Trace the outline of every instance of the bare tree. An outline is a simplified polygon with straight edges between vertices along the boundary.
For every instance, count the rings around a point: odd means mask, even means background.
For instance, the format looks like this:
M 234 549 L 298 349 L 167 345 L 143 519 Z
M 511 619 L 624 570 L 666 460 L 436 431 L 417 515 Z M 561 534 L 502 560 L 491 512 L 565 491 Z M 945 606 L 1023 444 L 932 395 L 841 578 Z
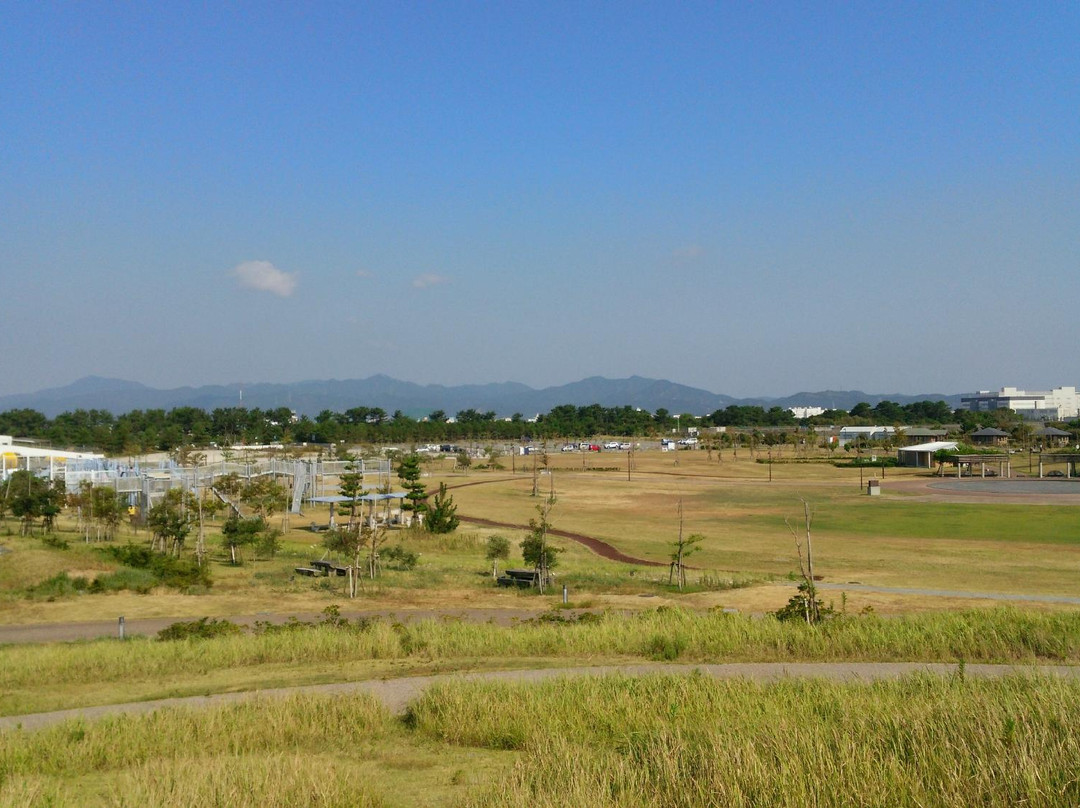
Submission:
M 817 596 L 813 570 L 812 529 L 813 511 L 807 500 L 800 498 L 803 508 L 804 521 L 802 534 L 785 518 L 785 523 L 794 538 L 799 559 L 802 582 L 799 587 L 799 595 L 795 596 L 789 604 L 789 607 L 797 606 L 800 601 L 804 618 L 809 625 L 819 622 L 822 617 L 821 603 Z M 805 543 L 805 557 L 803 550 Z
M 700 534 L 693 534 L 684 538 L 684 519 L 682 498 L 680 498 L 677 505 L 678 517 L 678 538 L 673 544 L 673 549 L 669 571 L 669 585 L 674 581 L 681 592 L 686 585 L 685 566 L 685 559 L 695 552 L 701 549 L 699 545 L 705 538 Z

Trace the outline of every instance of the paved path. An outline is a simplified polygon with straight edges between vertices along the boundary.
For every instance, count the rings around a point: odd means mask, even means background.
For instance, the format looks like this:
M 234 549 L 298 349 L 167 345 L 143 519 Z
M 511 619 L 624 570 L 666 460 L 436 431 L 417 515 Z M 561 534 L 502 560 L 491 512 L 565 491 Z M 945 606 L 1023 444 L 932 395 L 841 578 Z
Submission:
M 889 594 L 898 594 L 931 597 L 941 597 L 971 599 L 981 599 L 997 601 L 1054 603 L 1080 605 L 1080 597 L 1053 595 L 989 592 L 981 592 L 901 587 L 888 587 L 847 583 L 827 583 L 817 582 L 817 588 L 827 590 L 840 590 L 852 592 L 865 592 Z
M 259 698 L 279 698 L 297 694 L 337 694 L 370 693 L 395 714 L 403 713 L 409 703 L 433 685 L 453 681 L 536 682 L 561 677 L 599 676 L 606 675 L 687 674 L 695 671 L 719 679 L 739 678 L 767 682 L 792 677 L 813 677 L 839 681 L 868 681 L 897 678 L 921 672 L 945 676 L 956 673 L 957 665 L 939 663 L 765 663 L 687 664 L 650 663 L 604 666 L 461 673 L 294 687 L 117 704 L 14 716 L 0 717 L 0 731 L 20 728 L 34 730 L 72 719 L 94 719 L 111 715 L 149 713 L 161 708 L 190 707 L 197 708 L 246 701 Z M 963 675 L 975 678 L 994 678 L 1010 675 L 1040 675 L 1080 681 L 1080 666 L 1041 666 L 966 664 Z
M 397 620 L 404 622 L 427 619 L 450 620 L 461 620 L 509 626 L 519 621 L 536 618 L 548 609 L 487 608 L 447 609 L 375 609 L 342 612 L 341 616 L 349 619 L 364 618 L 379 618 Z M 0 644 L 12 643 L 64 642 L 118 636 L 118 619 L 99 621 L 6 625 L 0 625 Z M 175 623 L 199 619 L 191 616 L 129 619 L 125 621 L 125 636 L 152 635 Z M 282 624 L 292 619 L 308 622 L 318 622 L 323 614 L 278 614 L 262 613 L 253 615 L 232 615 L 221 618 L 248 627 L 260 622 Z

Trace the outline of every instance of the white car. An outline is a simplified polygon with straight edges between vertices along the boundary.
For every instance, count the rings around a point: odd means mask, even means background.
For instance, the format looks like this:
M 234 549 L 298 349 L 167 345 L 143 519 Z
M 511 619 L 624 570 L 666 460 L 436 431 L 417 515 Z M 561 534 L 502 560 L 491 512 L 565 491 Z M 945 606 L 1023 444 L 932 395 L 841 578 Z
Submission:
M 618 444 L 618 448 L 622 450 L 629 450 L 632 448 L 632 444 L 628 442 L 623 442 Z
M 574 445 L 568 445 L 561 446 L 561 451 L 565 453 L 566 452 L 573 452 L 578 451 L 578 447 Z
M 620 443 L 615 441 L 611 441 L 604 444 L 603 448 L 606 449 L 616 449 L 616 450 L 620 448 Z

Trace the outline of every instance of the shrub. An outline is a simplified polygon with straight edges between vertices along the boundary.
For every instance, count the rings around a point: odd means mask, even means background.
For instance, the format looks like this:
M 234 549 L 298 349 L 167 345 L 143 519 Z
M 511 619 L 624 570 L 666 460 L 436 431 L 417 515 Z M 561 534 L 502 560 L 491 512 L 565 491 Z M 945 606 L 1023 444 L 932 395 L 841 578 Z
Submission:
M 202 567 L 193 559 L 176 558 L 158 553 L 145 546 L 129 544 L 121 546 L 105 548 L 98 550 L 132 569 L 149 571 L 153 575 L 155 584 L 181 589 L 187 589 L 191 587 L 211 587 L 210 571 L 208 567 Z
M 406 548 L 402 545 L 398 544 L 390 547 L 381 552 L 381 557 L 386 563 L 387 568 L 407 571 L 412 570 L 416 567 L 419 559 L 419 554 Z
M 170 641 L 192 639 L 205 639 L 238 634 L 242 632 L 241 627 L 225 619 L 203 617 L 198 620 L 174 623 L 158 632 L 157 640 Z

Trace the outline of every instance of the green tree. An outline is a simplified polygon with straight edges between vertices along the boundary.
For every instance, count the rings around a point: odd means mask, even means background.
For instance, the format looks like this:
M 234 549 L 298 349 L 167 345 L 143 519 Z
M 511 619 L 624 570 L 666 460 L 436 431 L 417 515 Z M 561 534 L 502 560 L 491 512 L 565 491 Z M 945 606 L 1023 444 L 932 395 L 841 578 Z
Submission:
M 345 471 L 339 478 L 339 494 L 347 498 L 347 502 L 339 506 L 348 517 L 347 529 L 353 530 L 357 524 L 358 508 L 361 502 L 360 498 L 363 494 L 363 475 L 359 468 L 357 457 L 346 452 L 343 457 L 346 462 Z
M 61 484 L 53 483 L 28 471 L 15 471 L 4 484 L 3 496 L 13 516 L 21 521 L 21 535 L 31 535 L 35 521 L 40 519 L 44 532 L 50 532 L 54 529 L 55 517 L 60 513 L 65 497 Z
M 147 516 L 147 524 L 153 535 L 151 548 L 164 553 L 179 556 L 197 518 L 197 503 L 193 503 L 194 497 L 190 495 L 186 496 L 181 489 L 174 488 L 167 491 L 161 501 L 151 507 Z
M 453 497 L 447 493 L 446 483 L 440 483 L 439 490 L 435 495 L 433 503 L 429 510 L 427 525 L 427 531 L 436 534 L 445 534 L 455 531 L 459 525 L 460 521 L 456 514 L 456 506 L 453 501 Z
M 554 495 L 550 495 L 546 501 L 536 506 L 537 516 L 529 520 L 530 532 L 520 544 L 524 561 L 535 568 L 538 574 L 540 592 L 543 593 L 549 582 L 550 572 L 558 563 L 557 556 L 563 549 L 551 545 L 548 539 L 551 526 L 549 519 L 550 513 L 556 502 Z
M 230 556 L 230 560 L 233 565 L 242 564 L 242 548 L 246 546 L 256 546 L 264 540 L 264 535 L 269 529 L 267 522 L 262 516 L 257 516 L 242 518 L 233 514 L 227 519 L 222 528 L 223 543 Z
M 270 476 L 257 476 L 250 479 L 240 490 L 240 499 L 245 504 L 257 515 L 270 519 L 278 511 L 287 508 L 287 489 Z
M 405 497 L 401 505 L 402 510 L 422 517 L 428 510 L 427 495 L 424 484 L 421 480 L 422 472 L 419 455 L 414 453 L 402 458 L 399 465 L 397 475 L 405 491 Z
M 498 577 L 497 567 L 499 559 L 506 560 L 509 558 L 510 548 L 510 542 L 506 537 L 499 535 L 490 535 L 486 544 L 486 558 L 493 563 L 493 567 L 492 574 L 494 579 Z
M 456 465 L 467 475 L 468 471 L 472 464 L 471 458 L 466 451 L 462 450 L 456 456 Z
M 684 538 L 683 529 L 683 510 L 681 498 L 678 504 L 678 519 L 679 523 L 678 538 L 672 545 L 671 562 L 669 576 L 669 585 L 674 577 L 680 591 L 686 586 L 685 566 L 686 558 L 701 549 L 700 544 L 705 538 L 700 534 L 694 534 Z

